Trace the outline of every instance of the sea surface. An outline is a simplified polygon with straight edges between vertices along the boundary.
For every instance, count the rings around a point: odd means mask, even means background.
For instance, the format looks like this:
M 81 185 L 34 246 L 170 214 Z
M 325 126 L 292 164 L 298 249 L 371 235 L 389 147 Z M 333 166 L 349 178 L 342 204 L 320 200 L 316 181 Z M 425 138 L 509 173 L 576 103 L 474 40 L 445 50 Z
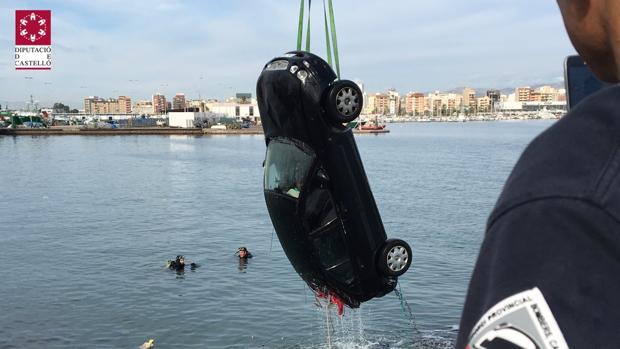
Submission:
M 510 171 L 525 146 L 552 123 L 543 121 L 520 122 L 389 124 L 390 134 L 355 136 L 388 236 L 406 239 L 413 248 L 413 268 L 400 278 L 402 299 L 393 294 L 363 304 L 359 310 L 348 309 L 342 319 L 332 310 L 316 307 L 314 297 L 289 264 L 269 220 L 262 193 L 262 166 L 265 148 L 263 136 L 122 136 L 100 137 L 60 136 L 0 136 L 0 348 L 137 348 L 148 339 L 154 339 L 156 348 L 449 348 L 456 333 L 466 289 L 484 231 L 485 221 Z M 165 269 L 166 261 L 180 254 L 202 266 L 180 273 Z M 234 254 L 239 246 L 247 246 L 255 257 L 242 266 Z

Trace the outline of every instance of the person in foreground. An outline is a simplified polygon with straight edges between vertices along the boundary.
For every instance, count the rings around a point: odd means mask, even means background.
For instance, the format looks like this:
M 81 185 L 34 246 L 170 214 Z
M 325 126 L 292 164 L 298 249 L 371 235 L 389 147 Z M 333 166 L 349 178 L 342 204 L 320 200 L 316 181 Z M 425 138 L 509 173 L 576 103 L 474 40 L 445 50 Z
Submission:
M 470 284 L 461 320 L 456 348 L 484 349 L 499 348 L 572 348 L 618 348 L 620 344 L 620 86 L 606 88 L 584 100 L 567 115 L 534 140 L 527 148 L 514 168 L 488 221 L 486 234 Z M 601 80 L 616 84 L 620 78 L 620 0 L 558 0 L 567 31 L 575 48 Z

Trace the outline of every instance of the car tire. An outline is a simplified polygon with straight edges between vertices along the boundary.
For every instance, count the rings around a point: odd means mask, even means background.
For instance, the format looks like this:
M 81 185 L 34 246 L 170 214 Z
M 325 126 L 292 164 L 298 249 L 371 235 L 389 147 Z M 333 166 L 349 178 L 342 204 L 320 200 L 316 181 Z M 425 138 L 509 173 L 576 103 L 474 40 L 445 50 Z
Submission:
M 332 84 L 328 91 L 327 97 L 324 103 L 324 107 L 327 115 L 331 120 L 340 123 L 348 123 L 356 119 L 360 115 L 363 104 L 363 96 L 361 91 L 357 84 L 349 80 L 338 80 Z
M 410 246 L 405 241 L 398 239 L 388 239 L 380 250 L 378 263 L 378 267 L 381 273 L 388 276 L 396 277 L 405 273 L 409 268 L 412 261 L 412 251 Z

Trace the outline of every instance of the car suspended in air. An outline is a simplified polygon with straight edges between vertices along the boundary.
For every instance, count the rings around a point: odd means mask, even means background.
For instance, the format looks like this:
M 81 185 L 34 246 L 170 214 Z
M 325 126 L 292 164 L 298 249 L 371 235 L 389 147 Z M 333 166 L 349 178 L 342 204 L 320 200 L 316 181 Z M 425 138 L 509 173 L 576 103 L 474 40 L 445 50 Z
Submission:
M 353 81 L 339 80 L 329 64 L 316 55 L 301 51 L 294 51 L 272 60 L 264 68 L 257 82 L 257 98 L 267 146 L 264 168 L 264 195 L 271 220 L 285 252 L 296 271 L 317 294 L 333 296 L 353 308 L 359 307 L 360 303 L 387 294 L 395 288 L 398 277 L 407 271 L 411 264 L 411 248 L 404 240 L 388 239 L 366 176 L 351 129 L 344 125 L 359 117 L 364 99 L 359 88 Z

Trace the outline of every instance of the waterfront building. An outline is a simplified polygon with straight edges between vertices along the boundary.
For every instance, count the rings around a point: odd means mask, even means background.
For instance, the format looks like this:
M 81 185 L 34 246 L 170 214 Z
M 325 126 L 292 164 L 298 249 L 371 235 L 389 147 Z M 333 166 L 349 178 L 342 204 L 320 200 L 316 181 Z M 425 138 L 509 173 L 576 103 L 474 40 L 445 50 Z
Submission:
M 153 115 L 154 111 L 152 101 L 143 100 L 141 101 L 137 101 L 133 108 L 133 112 L 138 115 Z
M 454 94 L 449 94 L 447 100 L 448 101 L 444 104 L 445 106 L 446 107 L 442 106 L 442 110 L 445 110 L 445 114 L 447 115 L 451 115 L 452 114 L 457 110 L 460 105 L 460 103 L 461 99 L 457 98 Z
M 168 113 L 168 123 L 170 127 L 185 128 L 189 128 L 200 127 L 204 126 L 207 122 L 212 120 L 208 118 L 208 114 L 204 112 L 182 112 L 184 111 L 176 112 L 172 111 Z
M 85 114 L 93 114 L 93 109 L 94 99 L 99 97 L 94 96 L 90 96 L 84 99 L 84 106 Z
M 505 101 L 510 102 L 516 102 L 517 100 L 517 94 L 515 93 L 511 93 L 511 95 L 510 93 Z
M 95 115 L 108 114 L 131 114 L 132 111 L 131 106 L 131 98 L 125 96 L 121 96 L 117 99 L 112 98 L 106 99 L 95 96 L 90 96 L 84 99 L 84 110 L 85 114 Z
M 545 109 L 551 111 L 566 111 L 566 101 L 554 101 L 550 102 L 534 101 L 526 101 L 522 102 L 516 101 L 504 101 L 499 103 L 496 109 L 499 111 L 519 113 L 524 112 L 537 112 Z
M 537 89 L 537 91 L 540 95 L 540 100 L 544 102 L 548 102 L 557 101 L 560 97 L 561 94 L 565 94 L 565 90 L 563 89 L 556 89 L 551 86 L 542 86 Z
M 434 99 L 432 103 L 432 114 L 433 116 L 437 116 L 441 115 L 442 109 L 442 100 L 440 99 Z
M 425 97 L 423 93 L 414 93 L 412 97 L 413 97 L 413 114 L 416 115 L 424 115 L 425 109 Z
M 252 94 L 250 93 L 236 93 L 235 99 L 234 102 L 238 103 L 239 104 L 246 104 L 251 103 L 252 99 Z M 233 100 L 229 100 L 232 102 L 234 101 Z
M 471 108 L 475 109 L 477 106 L 476 96 L 476 92 L 474 89 L 470 88 L 466 88 L 463 90 L 462 99 L 462 107 L 467 108 Z
M 152 100 L 153 110 L 154 114 L 165 114 L 168 108 L 165 96 L 159 93 L 157 93 L 152 96 Z
M 477 98 L 477 110 L 480 112 L 487 112 L 491 111 L 491 98 L 487 96 Z
M 515 94 L 517 103 L 518 102 L 523 102 L 530 101 L 531 99 L 531 95 L 532 89 L 528 86 L 524 87 L 519 87 L 515 89 Z
M 386 93 L 376 93 L 374 96 L 374 103 L 375 109 L 374 107 L 373 113 L 384 114 L 388 114 L 389 112 L 389 106 L 390 98 L 388 94 Z
M 119 96 L 117 103 L 118 103 L 118 113 L 121 114 L 130 114 L 132 113 L 132 109 L 131 98 L 126 96 Z
M 218 117 L 225 117 L 234 119 L 239 122 L 249 118 L 252 122 L 260 123 L 260 115 L 256 99 L 252 99 L 249 103 L 223 102 L 207 102 L 206 105 L 207 109 Z
M 499 102 L 501 98 L 501 94 L 499 90 L 487 90 L 486 95 L 490 100 L 492 102 Z
M 405 113 L 408 115 L 414 115 L 414 103 L 415 99 L 414 96 L 414 92 L 410 92 L 406 94 L 405 99 Z
M 376 107 L 376 98 L 374 94 L 370 94 L 370 95 L 365 96 L 364 104 L 362 114 L 366 115 L 375 113 Z
M 425 108 L 425 97 L 423 93 L 415 92 L 410 92 L 406 95 L 404 105 L 405 103 L 405 111 L 407 115 L 423 115 Z
M 460 110 L 463 103 L 463 97 L 461 94 L 449 93 L 443 93 L 439 91 L 435 91 L 435 92 L 428 95 L 428 103 L 426 103 L 424 108 L 419 115 L 424 114 L 425 109 L 426 110 L 430 111 L 432 115 L 437 116 L 447 116 L 452 115 Z M 420 101 L 419 109 L 422 109 L 422 101 Z
M 400 113 L 401 101 L 399 93 L 394 89 L 390 89 L 389 91 L 388 89 L 388 110 L 390 115 L 399 115 Z
M 557 98 L 556 101 L 561 102 L 566 102 L 566 90 L 564 89 L 559 89 L 556 98 Z
M 203 112 L 207 111 L 206 103 L 204 100 L 201 99 L 197 100 L 189 100 L 185 103 L 188 108 L 192 108 L 201 112 Z
M 173 98 L 172 107 L 173 110 L 182 110 L 186 108 L 186 103 L 185 94 L 181 93 L 177 93 Z
M 430 96 L 431 95 L 424 97 L 424 115 L 431 115 L 432 111 L 432 100 Z
M 500 101 L 502 101 L 502 96 L 500 91 L 498 90 L 487 90 L 486 95 L 489 99 L 490 107 L 489 105 L 490 111 L 494 111 L 495 110 L 495 106 L 499 104 Z

